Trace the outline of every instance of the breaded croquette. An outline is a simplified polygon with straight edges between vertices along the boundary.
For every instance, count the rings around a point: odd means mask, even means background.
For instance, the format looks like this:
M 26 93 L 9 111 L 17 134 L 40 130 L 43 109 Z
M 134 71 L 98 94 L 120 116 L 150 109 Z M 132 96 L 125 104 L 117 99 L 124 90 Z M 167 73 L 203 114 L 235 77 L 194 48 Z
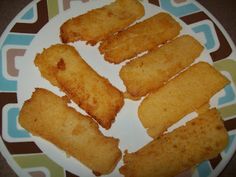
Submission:
M 178 121 L 186 115 L 196 110 L 203 105 L 209 102 L 210 98 L 228 84 L 229 80 L 208 63 L 204 62 L 200 62 L 195 64 L 180 74 L 165 85 L 156 91 L 149 94 L 141 103 L 138 109 L 138 115 L 141 122 L 146 129 L 147 127 L 147 132 L 151 137 L 155 138 L 159 136 L 170 127 L 170 126 Z
M 226 147 L 228 140 L 228 135 L 220 116 L 216 109 L 212 109 L 200 115 L 196 118 L 186 123 L 186 125 L 176 129 L 172 132 L 165 134 L 159 138 L 154 140 L 143 147 L 137 151 L 133 153 L 126 153 L 124 156 L 124 166 L 120 168 L 120 172 L 126 177 L 173 177 L 182 172 L 205 160 L 207 160 L 215 157 Z
M 110 4 L 100 8 L 92 10 L 82 15 L 70 19 L 63 24 L 60 29 L 60 35 L 62 42 L 66 43 L 80 40 L 85 41 L 90 44 L 94 45 L 98 42 L 106 38 L 110 35 L 123 29 L 127 27 L 131 24 L 136 20 L 140 18 L 144 15 L 144 8 L 142 4 L 137 0 L 117 0 Z
M 90 118 L 81 114 L 71 107 L 67 107 L 67 101 L 64 99 L 47 90 L 43 89 L 37 88 L 30 99 L 25 102 L 19 114 L 19 121 L 22 127 L 23 127 L 34 135 L 39 136 L 51 142 L 64 151 L 69 155 L 73 156 L 97 174 L 108 174 L 114 169 L 121 157 L 121 152 L 118 147 L 119 140 L 111 137 L 106 137 L 100 132 L 97 124 Z
M 161 12 L 155 15 L 120 32 L 114 35 L 109 37 L 101 43 L 99 47 L 100 53 L 104 55 L 105 60 L 112 63 L 120 63 L 125 60 L 134 57 L 138 54 L 151 49 L 155 47 L 160 44 L 162 44 L 178 35 L 181 29 L 181 27 L 178 22 L 173 19 L 169 14 Z
M 165 82 L 189 65 L 200 55 L 203 50 L 203 46 L 194 38 L 188 35 L 183 35 L 168 43 L 159 48 L 156 48 L 150 51 L 146 54 L 138 58 L 131 61 L 122 67 L 120 71 L 120 76 L 123 81 L 128 93 L 135 97 L 141 97 L 152 91 L 157 89 L 164 85 Z
M 43 77 L 49 80 L 52 84 L 57 86 L 68 95 L 68 97 L 76 103 L 97 121 L 103 128 L 109 129 L 111 125 L 115 119 L 116 115 L 124 104 L 123 94 L 108 81 L 108 80 L 101 76 L 86 63 L 81 57 L 74 47 L 68 45 L 62 44 L 58 44 L 50 47 L 44 50 L 41 54 L 37 54 L 35 61 L 35 64 L 39 69 Z

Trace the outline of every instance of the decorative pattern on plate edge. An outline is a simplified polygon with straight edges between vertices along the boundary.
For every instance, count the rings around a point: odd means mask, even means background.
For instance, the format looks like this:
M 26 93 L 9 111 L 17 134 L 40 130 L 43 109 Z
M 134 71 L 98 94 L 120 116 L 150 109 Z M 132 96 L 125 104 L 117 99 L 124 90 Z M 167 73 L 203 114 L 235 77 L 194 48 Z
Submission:
M 59 6 L 62 6 L 62 11 L 69 9 L 71 0 L 41 0 L 36 3 L 32 3 L 30 9 L 17 21 L 28 20 L 29 22 L 16 22 L 5 38 L 0 48 L 0 108 L 1 112 L 0 119 L 0 132 L 3 143 L 17 164 L 23 169 L 27 169 L 27 171 L 32 177 L 41 176 L 62 177 L 74 177 L 77 176 L 65 170 L 50 159 L 39 149 L 35 143 L 30 141 L 30 135 L 24 130 L 19 128 L 17 118 L 19 110 L 17 107 L 17 83 L 18 71 L 15 65 L 16 60 L 21 59 L 34 37 L 39 31 L 48 21 L 59 13 Z M 202 11 L 200 6 L 195 1 L 179 0 L 149 0 L 149 2 L 160 7 L 178 17 L 191 27 L 195 33 L 204 36 L 205 46 L 214 62 L 214 66 L 220 71 L 230 75 L 231 84 L 224 89 L 225 93 L 218 101 L 218 108 L 224 120 L 225 125 L 229 133 L 229 145 L 225 150 L 214 159 L 200 163 L 194 172 L 191 171 L 184 174 L 185 177 L 190 176 L 194 173 L 200 177 L 207 177 L 218 167 L 230 151 L 233 147 L 233 142 L 235 141 L 236 131 L 236 117 L 235 89 L 236 81 L 236 60 L 225 58 L 235 58 L 236 56 L 232 56 L 233 49 L 221 30 L 207 14 L 207 12 Z M 90 0 L 80 0 L 87 3 Z

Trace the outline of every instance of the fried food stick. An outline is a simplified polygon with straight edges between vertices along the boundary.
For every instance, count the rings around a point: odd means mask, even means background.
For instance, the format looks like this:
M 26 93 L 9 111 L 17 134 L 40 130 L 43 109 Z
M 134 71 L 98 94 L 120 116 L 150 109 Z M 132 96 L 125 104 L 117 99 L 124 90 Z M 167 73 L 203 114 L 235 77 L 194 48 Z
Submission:
M 92 119 L 79 113 L 74 109 L 67 106 L 67 100 L 60 97 L 45 89 L 37 88 L 30 99 L 25 102 L 19 114 L 19 121 L 22 127 L 23 127 L 34 135 L 39 136 L 49 141 L 70 155 L 74 157 L 89 168 L 96 174 L 106 174 L 111 173 L 121 157 L 121 153 L 118 147 L 119 140 L 111 137 L 106 137 L 99 131 L 98 126 Z
M 151 137 L 155 138 L 159 136 L 169 127 L 176 122 L 186 115 L 194 111 L 203 105 L 209 102 L 210 98 L 216 93 L 229 83 L 229 80 L 209 64 L 204 62 L 199 62 L 189 68 L 178 76 L 162 87 L 156 91 L 150 94 L 143 100 L 138 109 L 138 115 L 140 120 L 145 128 L 147 128 L 147 132 Z
M 228 140 L 228 135 L 220 116 L 216 109 L 212 109 L 200 115 L 196 118 L 186 123 L 186 125 L 176 129 L 173 132 L 165 134 L 159 138 L 154 140 L 143 147 L 136 152 L 132 153 L 126 153 L 124 157 L 124 166 L 120 168 L 120 172 L 126 177 L 173 177 L 182 172 L 205 160 L 210 159 L 215 157 L 226 147 Z
M 109 37 L 100 44 L 99 49 L 101 54 L 104 54 L 104 58 L 109 62 L 117 64 L 127 59 L 134 57 L 138 54 L 145 51 L 149 50 L 155 47 L 160 44 L 162 44 L 178 35 L 181 29 L 181 27 L 178 22 L 175 21 L 169 14 L 165 13 L 159 13 L 147 19 L 128 28 L 127 29 Z
M 88 44 L 94 45 L 98 42 L 104 39 L 110 35 L 125 28 L 144 15 L 144 8 L 142 4 L 137 0 L 117 0 L 110 4 L 100 8 L 92 10 L 82 15 L 73 18 L 68 20 L 61 26 L 60 31 L 60 36 L 63 43 L 73 42 L 78 40 L 87 41 Z
M 76 103 L 97 121 L 103 128 L 109 129 L 111 125 L 115 119 L 116 115 L 124 104 L 124 100 L 123 95 L 118 89 L 111 85 L 109 81 L 94 71 L 81 57 L 74 47 L 68 45 L 62 44 L 58 44 L 50 47 L 44 50 L 41 54 L 37 54 L 35 61 L 35 64 L 39 69 L 43 77 L 49 80 L 53 85 L 57 86 L 68 95 L 68 97 Z
M 135 97 L 141 97 L 152 91 L 153 91 L 161 87 L 167 81 L 173 76 L 189 65 L 202 53 L 203 47 L 199 42 L 192 37 L 188 35 L 183 35 L 168 43 L 159 48 L 155 48 L 146 54 L 138 58 L 131 61 L 122 67 L 120 71 L 120 76 L 123 81 L 129 94 Z

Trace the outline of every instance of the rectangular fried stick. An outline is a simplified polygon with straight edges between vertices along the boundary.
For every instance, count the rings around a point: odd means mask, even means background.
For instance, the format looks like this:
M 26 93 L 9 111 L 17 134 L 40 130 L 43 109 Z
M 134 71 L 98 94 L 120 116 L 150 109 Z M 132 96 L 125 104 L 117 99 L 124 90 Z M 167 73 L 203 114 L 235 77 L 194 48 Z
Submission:
M 34 135 L 39 136 L 49 141 L 70 155 L 74 157 L 89 168 L 96 174 L 106 174 L 111 173 L 121 157 L 121 153 L 118 147 L 119 140 L 111 137 L 106 137 L 100 132 L 97 124 L 90 118 L 81 114 L 74 109 L 67 106 L 67 100 L 62 98 L 47 90 L 39 88 L 37 88 L 30 99 L 25 102 L 19 114 L 19 121 L 22 127 L 23 127 Z
M 160 87 L 173 76 L 189 65 L 202 53 L 203 47 L 197 40 L 192 37 L 188 35 L 183 35 L 168 43 L 159 48 L 156 48 L 150 51 L 146 54 L 142 56 L 131 61 L 122 67 L 120 71 L 120 76 L 123 81 L 128 93 L 135 97 L 141 97 L 152 91 L 156 90 Z
M 94 45 L 98 42 L 106 38 L 110 35 L 125 28 L 144 15 L 144 8 L 142 4 L 137 0 L 117 0 L 110 4 L 100 8 L 92 10 L 82 15 L 73 18 L 68 20 L 61 26 L 60 31 L 60 35 L 62 42 L 66 43 L 70 42 L 79 41 L 77 40 L 87 41 L 89 44 Z
M 120 168 L 120 172 L 126 177 L 173 177 L 182 172 L 189 169 L 195 165 L 205 160 L 211 159 L 215 157 L 226 147 L 228 140 L 228 135 L 220 116 L 216 109 L 212 109 L 200 115 L 196 118 L 186 123 L 186 125 L 176 129 L 172 132 L 165 134 L 159 138 L 154 140 L 143 147 L 137 151 L 133 153 L 126 153 L 124 156 L 124 166 Z
M 181 27 L 178 22 L 175 21 L 169 14 L 165 13 L 159 13 L 143 21 L 132 26 L 127 28 L 127 29 L 109 37 L 101 43 L 99 47 L 100 53 L 104 55 L 105 60 L 112 63 L 120 63 L 125 60 L 129 59 L 136 56 L 138 54 L 151 49 L 155 47 L 160 44 L 162 44 L 178 35 L 181 29 Z
M 58 44 L 50 47 L 44 50 L 41 54 L 37 54 L 35 61 L 35 64 L 39 69 L 43 77 L 49 80 L 53 85 L 57 86 L 68 95 L 68 97 L 76 103 L 97 121 L 103 128 L 109 129 L 111 125 L 115 119 L 116 115 L 124 104 L 123 94 L 116 88 L 106 79 L 94 71 L 81 57 L 74 47 L 68 45 L 62 44 Z
M 147 127 L 147 132 L 151 137 L 155 138 L 159 136 L 170 127 L 170 126 L 178 121 L 186 115 L 196 110 L 203 105 L 209 102 L 210 98 L 216 93 L 226 86 L 230 81 L 225 77 L 213 67 L 209 64 L 205 62 L 200 62 L 195 64 L 183 72 L 173 79 L 168 83 L 156 91 L 149 94 L 141 103 L 138 109 L 138 115 L 141 122 L 146 129 Z

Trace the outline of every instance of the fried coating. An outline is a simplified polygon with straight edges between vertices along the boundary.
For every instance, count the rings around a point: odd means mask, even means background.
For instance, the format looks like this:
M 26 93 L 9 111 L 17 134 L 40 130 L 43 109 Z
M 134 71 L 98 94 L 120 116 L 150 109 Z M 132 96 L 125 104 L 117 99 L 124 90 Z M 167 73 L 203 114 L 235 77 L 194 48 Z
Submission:
M 23 127 L 34 135 L 39 136 L 51 142 L 64 151 L 78 160 L 96 173 L 105 174 L 112 172 L 121 157 L 121 152 L 118 147 L 119 140 L 111 137 L 106 137 L 99 131 L 98 126 L 92 119 L 79 113 L 73 108 L 67 106 L 66 100 L 45 89 L 37 88 L 30 99 L 25 102 L 19 114 L 19 121 L 22 127 Z
M 116 115 L 124 104 L 124 100 L 123 95 L 118 89 L 111 85 L 109 81 L 94 71 L 81 57 L 74 47 L 68 45 L 62 44 L 58 44 L 50 47 L 44 50 L 41 54 L 37 54 L 35 61 L 35 64 L 39 69 L 43 77 L 49 80 L 53 85 L 57 86 L 68 95 L 68 97 L 76 103 L 97 121 L 103 128 L 109 129 L 111 125 L 115 119 Z
M 183 117 L 188 114 L 196 110 L 203 105 L 209 102 L 210 98 L 216 93 L 223 88 L 229 83 L 229 80 L 225 77 L 213 67 L 209 64 L 204 62 L 200 62 L 195 64 L 183 72 L 173 79 L 168 83 L 156 91 L 148 95 L 141 103 L 138 109 L 138 115 L 141 122 L 146 129 L 147 127 L 147 132 L 150 136 L 154 138 L 159 136 L 170 126 L 175 123 Z
M 120 168 L 120 172 L 126 177 L 173 177 L 182 172 L 205 160 L 213 158 L 217 156 L 226 146 L 228 142 L 228 135 L 220 116 L 216 109 L 212 109 L 200 115 L 196 118 L 186 123 L 186 125 L 174 130 L 173 132 L 165 134 L 159 138 L 154 140 L 143 147 L 136 152 L 132 153 L 126 153 L 124 157 L 124 166 Z
M 60 31 L 60 36 L 63 43 L 73 42 L 78 40 L 87 41 L 88 44 L 94 45 L 98 42 L 108 37 L 108 36 L 125 28 L 144 15 L 144 8 L 142 4 L 137 0 L 117 0 L 110 4 L 100 8 L 92 10 L 82 15 L 73 18 L 68 20 L 61 26 Z
M 188 35 L 183 35 L 168 43 L 159 48 L 155 48 L 146 54 L 138 58 L 131 61 L 122 67 L 119 74 L 125 85 L 127 90 L 132 96 L 137 97 L 141 97 L 152 91 L 157 89 L 164 85 L 165 82 L 189 65 L 200 55 L 203 50 L 203 46 L 196 40 L 192 37 Z
M 162 44 L 178 35 L 181 29 L 181 27 L 178 22 L 175 21 L 169 14 L 165 13 L 159 13 L 147 19 L 128 28 L 127 29 L 109 37 L 101 43 L 99 47 L 100 53 L 104 55 L 105 60 L 112 63 L 120 63 L 125 60 L 134 57 L 138 54 L 145 51 L 149 50 L 155 47 L 160 44 Z

